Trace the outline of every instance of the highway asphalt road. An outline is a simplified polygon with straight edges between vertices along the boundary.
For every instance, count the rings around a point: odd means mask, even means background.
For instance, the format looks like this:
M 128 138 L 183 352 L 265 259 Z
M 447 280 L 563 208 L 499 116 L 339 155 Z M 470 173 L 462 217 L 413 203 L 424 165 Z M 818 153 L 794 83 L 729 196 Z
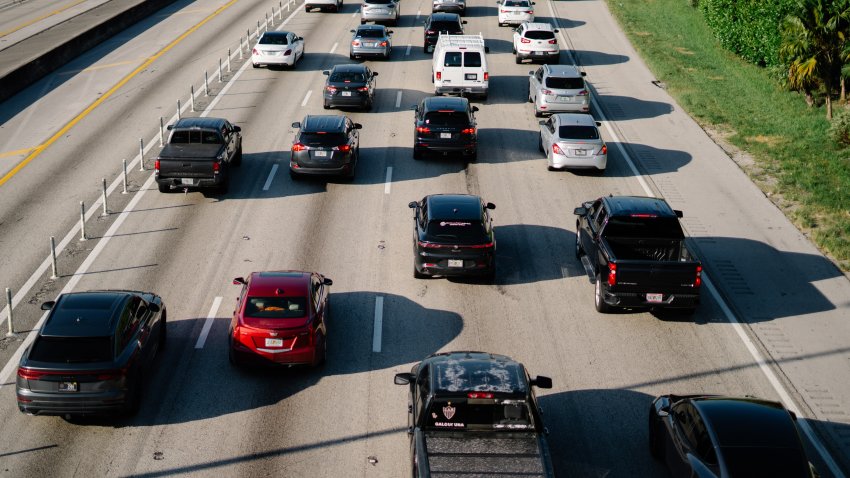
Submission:
M 321 110 L 322 70 L 347 61 L 349 30 L 359 24 L 358 5 L 347 2 L 340 13 L 306 13 L 297 3 L 269 28 L 289 29 L 305 37 L 307 55 L 294 70 L 253 69 L 238 60 L 237 44 L 278 2 L 181 0 L 0 105 L 0 235 L 0 279 L 18 295 L 14 307 L 16 330 L 31 331 L 42 317 L 37 305 L 64 290 L 127 288 L 153 290 L 164 296 L 169 312 L 169 343 L 136 418 L 73 421 L 21 415 L 14 402 L 14 370 L 25 332 L 0 341 L 0 472 L 9 476 L 161 476 L 178 474 L 244 476 L 406 476 L 409 457 L 405 431 L 406 389 L 392 385 L 392 376 L 435 351 L 471 349 L 507 354 L 525 363 L 532 374 L 551 375 L 555 388 L 540 393 L 558 476 L 666 476 L 664 468 L 649 458 L 645 414 L 654 395 L 709 392 L 781 399 L 797 410 L 815 439 L 809 453 L 824 477 L 846 475 L 850 450 L 850 332 L 847 322 L 850 284 L 782 215 L 661 88 L 623 36 L 602 1 L 537 3 L 537 18 L 559 23 L 566 46 L 561 63 L 575 58 L 588 74 L 610 154 L 605 176 L 548 171 L 537 149 L 537 121 L 526 99 L 527 73 L 537 66 L 513 64 L 510 29 L 497 27 L 495 3 L 470 0 L 466 32 L 483 32 L 490 49 L 491 93 L 478 112 L 480 150 L 477 164 L 444 158 L 412 161 L 412 105 L 430 93 L 430 58 L 421 51 L 422 20 L 431 11 L 429 2 L 405 0 L 390 62 L 369 62 L 379 72 L 377 105 L 372 112 L 340 112 L 363 124 L 360 161 L 355 182 L 292 181 L 286 173 L 293 121 Z M 702 307 L 688 320 L 631 312 L 602 316 L 593 309 L 593 287 L 573 254 L 575 205 L 608 193 L 663 196 L 685 214 L 684 224 L 705 261 L 709 279 Z M 333 279 L 328 364 L 323 370 L 238 371 L 226 362 L 226 329 L 238 289 L 230 280 L 253 271 L 286 268 L 316 270 Z M 413 280 L 409 201 L 438 192 L 470 192 L 497 204 L 498 277 L 495 285 L 441 279 Z M 209 71 L 212 96 L 197 95 L 196 114 L 226 117 L 243 128 L 245 159 L 227 196 L 157 192 L 151 178 L 160 118 L 171 121 L 178 100 L 187 105 L 190 85 L 202 92 L 204 70 Z M 62 246 L 57 280 L 44 267 L 50 235 Z M 109 215 L 101 216 L 98 201 L 101 177 L 118 187 L 109 197 Z M 90 209 L 86 241 L 78 241 L 79 201 Z M 117 181 L 123 157 L 130 163 L 128 195 Z M 235 58 L 220 83 L 216 71 L 230 48 Z M 136 162 L 140 137 L 148 148 L 143 173 Z

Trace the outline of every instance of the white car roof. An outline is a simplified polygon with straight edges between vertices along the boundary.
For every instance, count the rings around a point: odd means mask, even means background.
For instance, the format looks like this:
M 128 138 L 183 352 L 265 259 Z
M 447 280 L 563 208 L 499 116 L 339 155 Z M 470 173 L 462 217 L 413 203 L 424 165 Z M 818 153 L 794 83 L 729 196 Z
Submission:
M 544 30 L 553 31 L 553 27 L 549 23 L 537 22 L 525 22 L 526 30 Z

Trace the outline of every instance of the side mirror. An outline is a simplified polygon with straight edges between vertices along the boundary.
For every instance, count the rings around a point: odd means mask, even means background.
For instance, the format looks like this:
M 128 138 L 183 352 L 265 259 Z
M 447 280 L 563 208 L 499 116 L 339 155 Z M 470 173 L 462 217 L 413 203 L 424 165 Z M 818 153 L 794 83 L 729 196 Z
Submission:
M 486 47 L 484 49 L 485 53 L 489 53 L 490 51 L 488 46 L 484 46 Z
M 397 373 L 394 378 L 394 384 L 399 385 L 407 385 L 411 384 L 414 380 L 413 374 L 408 372 L 409 373 Z
M 301 123 L 299 122 L 293 122 L 291 125 L 291 127 L 296 128 L 301 128 Z
M 544 376 L 538 376 L 531 380 L 531 385 L 538 388 L 547 389 L 552 389 L 552 382 L 551 378 Z
M 495 210 L 496 208 L 495 204 L 489 202 L 485 204 L 486 209 Z
M 535 72 L 532 70 L 533 71 L 529 71 L 528 74 L 529 76 L 533 76 Z
M 327 286 L 331 286 L 333 285 L 333 281 L 329 278 L 324 278 L 322 282 L 322 284 Z
M 149 304 L 148 305 L 148 310 L 154 313 L 156 313 L 160 311 L 160 307 L 156 304 L 155 303 L 151 303 Z
M 52 310 L 55 304 L 55 301 L 47 301 L 41 304 L 41 310 Z
M 169 131 L 173 130 L 174 126 L 173 124 L 169 124 L 167 127 L 168 132 Z
M 355 33 L 357 31 L 353 29 L 350 30 L 351 33 Z
M 553 32 L 555 33 L 559 33 L 559 29 L 554 29 Z
M 467 21 L 466 20 L 462 20 L 461 23 L 462 24 L 467 24 Z
M 601 127 L 602 125 L 602 123 L 598 121 L 595 122 L 595 123 L 597 127 Z
M 237 132 L 241 132 L 242 130 L 240 126 L 234 125 L 233 127 L 233 131 Z
M 679 210 L 674 210 L 674 212 L 678 218 L 682 218 L 683 216 L 683 211 Z
M 245 279 L 242 277 L 236 277 L 238 278 L 234 278 L 232 282 L 233 285 L 245 285 L 246 283 Z
M 472 108 L 471 108 L 473 112 L 475 112 L 479 111 L 479 108 L 476 106 L 472 106 Z
M 329 70 L 323 70 L 322 74 L 325 76 L 329 76 L 330 72 Z
M 574 210 L 574 215 L 581 216 L 583 216 L 587 214 L 587 208 L 582 206 L 583 207 L 576 207 Z
M 414 209 L 418 207 L 418 205 L 416 201 L 410 201 L 408 205 L 409 208 Z
M 537 122 L 539 123 L 538 124 L 542 126 L 545 125 L 546 121 L 547 120 L 541 120 Z
M 358 123 L 354 123 L 353 127 L 355 128 L 353 129 L 362 129 L 362 124 Z
M 378 76 L 380 74 L 377 72 L 373 72 L 372 74 L 373 78 L 374 76 Z
M 388 30 L 387 33 L 389 35 L 391 35 L 395 32 L 391 30 Z

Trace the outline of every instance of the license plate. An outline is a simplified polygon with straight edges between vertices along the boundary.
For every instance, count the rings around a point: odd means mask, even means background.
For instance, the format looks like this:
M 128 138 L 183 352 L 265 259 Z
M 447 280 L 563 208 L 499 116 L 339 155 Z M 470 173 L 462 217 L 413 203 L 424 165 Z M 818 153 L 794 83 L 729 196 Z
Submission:
M 374 42 L 364 42 L 364 46 L 367 47 L 375 47 L 377 44 Z
M 268 347 L 282 347 L 283 345 L 283 339 L 277 338 L 266 338 L 265 341 L 265 346 Z
M 328 156 L 328 152 L 319 150 L 320 151 L 315 151 L 315 156 L 318 157 L 326 157 Z
M 440 138 L 445 139 L 450 139 L 452 136 L 452 134 L 450 133 L 440 133 Z
M 477 74 L 465 74 L 465 79 L 468 80 L 477 80 Z
M 74 392 L 78 391 L 78 383 L 76 382 L 59 382 L 59 391 L 66 392 Z
M 571 102 L 573 99 L 573 97 L 571 96 L 558 96 L 557 99 L 561 102 Z
M 582 149 L 575 149 L 574 152 L 576 156 L 585 156 L 587 152 L 586 150 Z
M 352 94 L 350 91 L 344 91 L 340 94 L 345 97 L 349 97 L 353 95 Z
M 646 300 L 647 302 L 658 303 L 663 301 L 663 294 L 657 293 L 650 293 L 646 294 Z
M 463 267 L 463 260 L 455 259 L 449 259 L 448 262 L 448 266 L 451 267 Z
M 387 12 L 386 10 L 382 9 L 378 9 L 376 10 L 372 10 L 373 13 L 380 14 L 386 14 Z
M 194 184 L 194 180 L 190 178 L 181 178 L 181 184 L 184 185 L 192 185 Z

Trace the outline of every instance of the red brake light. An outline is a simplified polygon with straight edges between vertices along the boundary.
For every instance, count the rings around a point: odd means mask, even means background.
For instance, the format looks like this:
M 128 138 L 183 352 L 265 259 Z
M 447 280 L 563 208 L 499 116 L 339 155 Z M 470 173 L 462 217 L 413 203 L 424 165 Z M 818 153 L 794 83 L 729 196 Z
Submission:
M 416 129 L 418 133 L 422 133 L 429 134 L 430 132 L 430 128 L 426 127 L 417 127 Z
M 284 56 L 288 56 L 292 54 L 292 50 L 290 49 L 289 49 L 284 52 Z
M 509 13 L 509 10 L 500 10 L 500 13 Z
M 425 34 L 426 33 L 428 35 L 432 35 L 436 32 L 433 30 L 426 30 Z
M 577 96 L 586 96 L 588 95 L 588 91 L 586 90 L 582 90 L 577 93 Z
M 475 134 L 475 128 L 466 128 L 461 131 L 462 134 Z
M 607 154 L 607 145 L 603 144 L 600 150 L 597 154 L 598 155 L 603 155 Z
M 695 273 L 695 276 L 694 287 L 700 287 L 701 285 L 701 275 L 702 267 L 701 265 L 697 265 Z
M 640 214 L 631 214 L 630 217 L 637 218 L 655 218 L 658 216 L 654 214 L 642 213 Z
M 437 80 L 441 80 L 441 72 L 437 71 L 439 72 L 436 72 L 436 78 Z
M 351 146 L 347 144 L 346 145 L 342 145 L 335 148 L 336 149 L 341 152 L 348 152 L 351 150 Z
M 531 43 L 531 40 L 530 40 L 526 38 L 522 38 L 520 39 L 521 43 Z
M 40 371 L 33 370 L 25 367 L 19 367 L 17 372 L 17 376 L 23 379 L 28 380 L 37 380 L 41 378 L 47 374 L 47 373 Z
M 469 392 L 468 394 L 468 398 L 475 399 L 491 399 L 494 397 L 493 393 L 487 392 Z
M 488 81 L 489 79 L 489 74 L 488 72 L 484 72 L 484 81 Z
M 428 248 L 438 249 L 442 247 L 442 245 L 423 241 L 417 241 L 417 243 L 419 247 Z
M 253 56 L 254 55 L 258 55 L 259 54 L 256 48 L 252 49 L 252 51 Z
M 468 246 L 469 248 L 476 249 L 482 249 L 493 248 L 495 244 L 494 242 L 488 242 L 490 243 L 472 245 Z
M 353 46 L 360 46 L 360 41 L 358 40 L 353 40 L 352 43 Z
M 553 91 L 548 89 L 542 89 L 541 92 L 541 94 L 546 95 L 553 95 Z
M 336 92 L 337 88 L 333 86 L 327 86 L 326 89 L 327 91 L 332 93 Z
M 219 172 L 221 168 L 221 163 L 217 161 L 213 163 L 213 171 L 215 172 Z
M 159 171 L 160 167 L 160 161 L 161 160 L 157 159 L 155 161 L 155 170 L 158 171 Z
M 609 269 L 607 281 L 609 286 L 613 286 L 616 285 L 616 264 L 614 263 L 608 263 L 608 269 Z
M 380 46 L 385 47 L 389 44 L 388 43 L 387 41 L 382 41 L 380 44 Z
M 553 153 L 556 154 L 564 155 L 565 154 L 558 144 L 553 144 Z
M 548 41 L 548 44 L 556 44 L 557 42 L 556 38 Z
M 296 143 L 292 145 L 291 151 L 293 152 L 297 152 L 305 150 L 307 148 L 301 143 Z
M 364 92 L 368 91 L 368 87 L 360 87 L 359 86 L 358 91 Z

